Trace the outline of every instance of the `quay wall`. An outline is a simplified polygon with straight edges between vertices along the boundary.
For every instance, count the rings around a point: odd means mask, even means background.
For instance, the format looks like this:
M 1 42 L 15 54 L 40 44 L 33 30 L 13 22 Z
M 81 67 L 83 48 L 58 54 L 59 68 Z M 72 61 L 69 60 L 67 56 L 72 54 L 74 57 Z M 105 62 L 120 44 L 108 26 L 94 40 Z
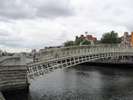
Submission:
M 0 91 L 0 100 L 5 100 L 5 99 L 2 93 Z
M 24 89 L 28 88 L 27 73 L 27 69 L 25 65 L 12 65 L 8 66 L 0 66 L 0 91 L 7 91 L 17 89 Z

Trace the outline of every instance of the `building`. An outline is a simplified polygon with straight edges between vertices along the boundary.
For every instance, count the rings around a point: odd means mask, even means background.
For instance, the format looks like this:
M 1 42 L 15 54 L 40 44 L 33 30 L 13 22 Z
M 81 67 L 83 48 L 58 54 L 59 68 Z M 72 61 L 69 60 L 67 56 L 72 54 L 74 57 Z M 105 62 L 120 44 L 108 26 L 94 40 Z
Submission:
M 92 35 L 86 35 L 88 34 L 84 35 L 79 36 L 81 37 L 76 36 L 76 40 L 80 40 L 79 39 L 83 41 L 80 41 L 80 45 L 82 45 L 82 43 L 86 40 L 90 42 L 92 46 L 93 45 L 94 45 L 97 40 L 97 38 Z
M 2 56 L 3 52 L 4 51 L 0 50 L 0 56 Z
M 131 32 L 131 45 L 133 48 L 133 32 Z
M 124 32 L 124 35 L 120 38 L 122 39 L 121 44 L 122 46 L 127 47 L 133 47 L 133 32 L 131 32 L 131 36 L 128 32 Z
M 86 37 L 86 40 L 96 42 L 97 40 L 97 38 L 92 36 L 93 35 L 86 35 L 85 39 Z

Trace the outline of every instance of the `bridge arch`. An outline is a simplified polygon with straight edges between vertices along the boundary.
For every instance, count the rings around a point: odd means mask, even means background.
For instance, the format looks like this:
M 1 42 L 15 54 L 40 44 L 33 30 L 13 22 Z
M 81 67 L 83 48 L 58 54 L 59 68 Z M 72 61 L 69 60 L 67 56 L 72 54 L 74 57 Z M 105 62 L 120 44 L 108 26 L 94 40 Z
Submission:
M 118 48 L 110 47 L 100 47 L 92 48 L 80 46 L 81 47 L 76 47 L 76 50 L 75 47 L 65 48 L 60 48 L 47 51 L 47 56 L 43 55 L 45 59 L 43 59 L 37 62 L 32 63 L 27 65 L 28 71 L 28 77 L 31 79 L 41 76 L 60 68 L 66 68 L 77 65 L 79 64 L 88 62 L 104 58 L 107 58 L 111 57 L 111 58 L 123 56 L 133 56 L 133 48 L 124 48 L 116 47 Z M 59 56 L 54 56 L 57 55 Z

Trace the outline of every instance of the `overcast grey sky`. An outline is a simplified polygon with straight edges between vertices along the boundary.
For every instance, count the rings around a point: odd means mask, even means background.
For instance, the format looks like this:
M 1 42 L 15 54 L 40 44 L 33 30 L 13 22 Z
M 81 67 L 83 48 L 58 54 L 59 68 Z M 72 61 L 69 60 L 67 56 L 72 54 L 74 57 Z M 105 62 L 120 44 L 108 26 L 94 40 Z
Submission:
M 42 48 L 46 46 L 48 46 L 61 45 L 64 41 L 68 40 L 72 40 L 74 39 L 76 35 L 84 34 L 85 31 L 98 37 L 99 39 L 102 35 L 102 33 L 107 32 L 113 30 L 119 32 L 119 35 L 122 35 L 124 31 L 129 31 L 127 32 L 133 31 L 133 4 L 133 0 L 0 0 L 0 48 L 5 49 L 11 51 L 20 51 L 27 50 L 31 48 Z

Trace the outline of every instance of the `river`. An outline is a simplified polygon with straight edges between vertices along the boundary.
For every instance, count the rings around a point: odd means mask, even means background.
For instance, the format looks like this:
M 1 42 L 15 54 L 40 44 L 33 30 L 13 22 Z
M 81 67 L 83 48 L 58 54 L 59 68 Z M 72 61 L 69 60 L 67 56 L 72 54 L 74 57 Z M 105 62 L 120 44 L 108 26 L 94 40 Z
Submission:
M 121 68 L 114 68 L 106 66 L 102 67 L 85 65 L 79 65 L 71 68 L 61 69 L 60 69 L 46 75 L 45 76 L 33 81 L 32 82 L 30 86 L 30 95 L 32 100 L 133 100 L 133 69 L 127 68 L 129 69 Z

